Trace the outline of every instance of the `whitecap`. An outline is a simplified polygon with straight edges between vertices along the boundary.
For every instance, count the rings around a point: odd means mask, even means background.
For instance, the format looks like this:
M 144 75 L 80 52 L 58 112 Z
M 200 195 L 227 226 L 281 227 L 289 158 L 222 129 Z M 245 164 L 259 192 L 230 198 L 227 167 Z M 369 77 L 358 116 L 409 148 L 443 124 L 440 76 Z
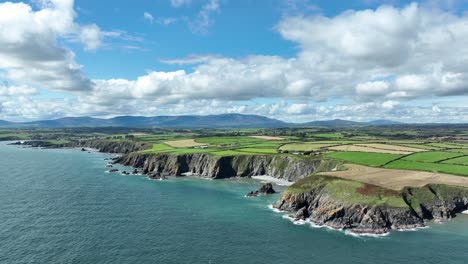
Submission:
M 279 209 L 275 208 L 274 208 L 272 204 L 271 204 L 267 206 L 269 207 L 268 208 L 274 212 L 277 213 L 281 213 L 286 212 Z
M 381 234 L 363 233 L 355 233 L 351 231 L 347 230 L 343 232 L 345 233 L 343 234 L 349 235 L 355 237 L 367 237 L 380 238 L 385 237 L 391 234 L 390 233 L 390 232 L 383 233 Z

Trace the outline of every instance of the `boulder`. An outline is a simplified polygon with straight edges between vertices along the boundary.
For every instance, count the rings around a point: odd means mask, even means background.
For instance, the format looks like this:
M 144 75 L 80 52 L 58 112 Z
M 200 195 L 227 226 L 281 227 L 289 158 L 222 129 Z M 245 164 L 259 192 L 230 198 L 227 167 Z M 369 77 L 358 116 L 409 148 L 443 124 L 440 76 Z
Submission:
M 277 192 L 273 189 L 273 185 L 271 183 L 267 183 L 262 186 L 256 191 L 254 192 L 252 191 L 245 195 L 247 197 L 255 197 L 259 195 L 273 194 Z

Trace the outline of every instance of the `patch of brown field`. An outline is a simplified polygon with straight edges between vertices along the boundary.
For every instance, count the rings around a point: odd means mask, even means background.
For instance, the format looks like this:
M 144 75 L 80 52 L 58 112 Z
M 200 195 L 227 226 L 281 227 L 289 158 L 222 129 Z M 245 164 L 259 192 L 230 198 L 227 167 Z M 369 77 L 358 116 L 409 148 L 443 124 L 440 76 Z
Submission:
M 145 136 L 150 134 L 144 133 L 131 133 L 128 135 L 137 136 Z
M 167 141 L 163 143 L 172 147 L 179 148 L 188 148 L 192 147 L 203 146 L 207 144 L 202 144 L 197 142 L 196 143 L 194 139 L 188 139 L 186 140 Z
M 366 183 L 363 186 L 357 189 L 357 192 L 363 195 L 370 196 L 380 195 L 389 196 L 399 196 L 400 194 L 400 192 L 393 190 L 387 189 L 380 186 L 379 186 Z
M 371 147 L 356 145 L 341 145 L 339 146 L 330 147 L 327 149 L 331 150 L 340 151 L 363 152 L 378 153 L 397 154 L 400 155 L 405 155 L 413 153 L 413 152 L 397 150 L 384 149 L 380 149 Z
M 468 177 L 457 176 L 453 175 L 438 173 L 404 170 L 400 170 L 369 167 L 352 164 L 345 164 L 346 171 L 323 172 L 321 175 L 325 175 L 348 179 L 379 186 L 394 190 L 400 190 L 406 187 L 422 187 L 428 184 L 443 184 L 457 186 L 468 187 Z
M 378 143 L 369 143 L 367 144 L 356 144 L 357 146 L 361 146 L 379 149 L 390 150 L 400 151 L 409 152 L 421 152 L 426 151 L 428 150 L 411 147 L 395 145 L 386 144 Z
M 249 136 L 252 138 L 262 139 L 266 140 L 275 141 L 284 140 L 286 139 L 279 137 L 267 136 L 263 136 L 257 135 L 259 136 Z

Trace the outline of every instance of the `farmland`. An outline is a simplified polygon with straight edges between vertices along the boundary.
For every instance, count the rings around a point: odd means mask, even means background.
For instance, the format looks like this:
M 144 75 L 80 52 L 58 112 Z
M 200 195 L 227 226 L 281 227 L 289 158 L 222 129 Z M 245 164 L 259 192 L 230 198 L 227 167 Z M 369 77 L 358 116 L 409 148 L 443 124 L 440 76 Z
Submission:
M 258 155 L 287 155 L 318 159 L 333 160 L 377 168 L 445 173 L 464 176 L 468 176 L 468 138 L 466 134 L 466 128 L 453 128 L 449 132 L 443 127 L 404 127 L 396 128 L 391 127 L 333 128 L 312 128 L 244 129 L 240 130 L 228 129 L 167 129 L 155 128 L 151 129 L 119 128 L 37 129 L 8 129 L 0 130 L 0 140 L 29 140 L 47 142 L 46 147 L 63 146 L 75 141 L 102 140 L 141 144 L 140 152 L 147 154 L 167 153 L 178 154 L 204 153 L 215 156 Z

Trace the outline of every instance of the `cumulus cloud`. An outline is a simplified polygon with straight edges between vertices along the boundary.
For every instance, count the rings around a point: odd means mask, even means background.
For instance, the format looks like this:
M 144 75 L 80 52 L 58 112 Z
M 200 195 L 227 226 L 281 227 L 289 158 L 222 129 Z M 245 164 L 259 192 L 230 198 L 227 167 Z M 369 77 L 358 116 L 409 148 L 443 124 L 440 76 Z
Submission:
M 81 27 L 74 22 L 73 0 L 51 0 L 40 2 L 42 9 L 35 11 L 28 4 L 6 2 L 0 4 L 0 68 L 6 72 L 4 77 L 14 82 L 32 86 L 38 86 L 53 90 L 80 91 L 92 89 L 92 83 L 83 73 L 80 66 L 75 62 L 74 53 L 65 48 L 58 46 L 57 39 L 71 35 L 78 35 L 88 49 L 96 48 L 99 44 L 99 31 L 96 25 Z
M 373 10 L 347 11 L 333 17 L 318 15 L 285 16 L 275 28 L 282 37 L 298 45 L 298 53 L 291 57 L 253 55 L 242 58 L 231 58 L 218 55 L 195 55 L 180 59 L 162 61 L 174 65 L 189 65 L 194 68 L 165 72 L 154 70 L 133 80 L 119 79 L 87 80 L 71 51 L 57 45 L 57 38 L 77 33 L 87 49 L 97 48 L 104 34 L 97 25 L 78 26 L 74 21 L 73 1 L 50 0 L 44 8 L 35 12 L 26 4 L 2 3 L 0 9 L 0 68 L 6 71 L 1 77 L 28 87 L 42 87 L 55 90 L 81 91 L 70 106 L 54 101 L 41 106 L 34 98 L 23 95 L 27 111 L 18 109 L 19 99 L 1 100 L 4 116 L 22 113 L 26 116 L 37 116 L 39 112 L 68 115 L 171 114 L 197 113 L 201 114 L 237 112 L 262 114 L 283 118 L 291 117 L 294 121 L 333 118 L 356 119 L 386 118 L 427 120 L 437 112 L 437 118 L 452 120 L 456 118 L 467 120 L 467 108 L 438 105 L 439 111 L 434 111 L 432 106 L 409 106 L 408 100 L 454 96 L 467 98 L 468 88 L 468 14 L 455 14 L 448 11 L 411 4 L 402 8 L 383 6 Z M 218 0 L 209 0 L 199 12 L 197 27 L 207 29 L 213 22 L 211 16 L 220 9 Z M 258 98 L 267 98 L 278 103 L 245 103 Z M 351 103 L 335 105 L 321 102 L 338 99 Z M 0 88 L 0 93 L 11 94 L 10 88 Z M 48 21 L 55 16 L 56 24 Z
M 321 74 L 330 74 L 334 79 L 328 78 L 327 83 L 340 82 L 342 86 L 348 86 L 354 83 L 357 96 L 368 96 L 394 98 L 414 98 L 432 95 L 442 96 L 468 94 L 468 86 L 466 66 L 468 47 L 463 43 L 468 43 L 468 14 L 457 15 L 438 9 L 420 7 L 414 3 L 400 9 L 390 6 L 381 6 L 375 10 L 347 11 L 335 17 L 314 16 L 306 17 L 302 16 L 286 18 L 278 24 L 277 28 L 283 37 L 299 44 L 301 48 L 298 59 L 310 63 Z M 353 75 L 355 81 L 349 82 L 348 74 Z M 380 77 L 389 77 L 384 81 L 374 81 Z
M 94 24 L 90 25 L 82 26 L 80 29 L 79 37 L 81 41 L 84 45 L 86 50 L 95 50 L 101 45 L 103 37 L 103 34 L 98 26 Z
M 9 97 L 24 96 L 33 95 L 37 93 L 37 90 L 33 88 L 25 86 L 8 86 L 4 84 L 0 84 L 0 96 L 5 97 Z

